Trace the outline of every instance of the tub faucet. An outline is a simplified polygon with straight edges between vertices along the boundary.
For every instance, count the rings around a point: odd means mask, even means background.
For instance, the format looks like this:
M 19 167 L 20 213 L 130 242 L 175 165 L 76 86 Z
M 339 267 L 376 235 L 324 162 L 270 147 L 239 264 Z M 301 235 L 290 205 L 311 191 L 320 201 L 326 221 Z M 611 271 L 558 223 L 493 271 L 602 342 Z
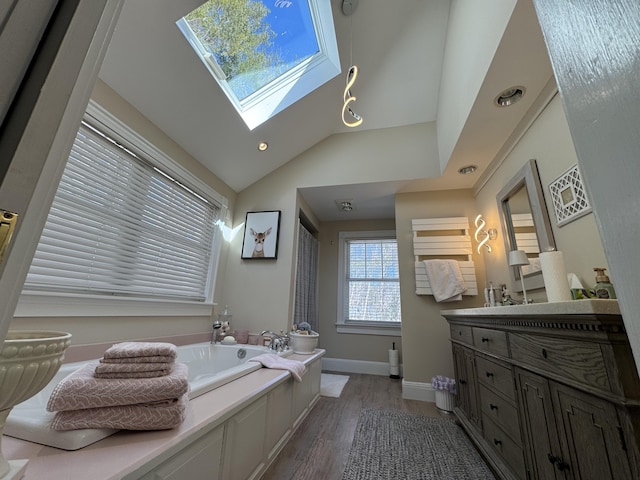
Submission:
M 268 346 L 269 349 L 278 352 L 282 352 L 289 349 L 289 336 L 283 332 L 279 335 L 269 330 L 261 331 L 261 336 L 268 335 L 270 339 Z
M 222 327 L 222 323 L 218 320 L 216 320 L 213 324 L 212 328 L 213 328 L 212 332 L 212 336 L 211 343 L 213 344 L 217 343 L 218 339 L 219 331 Z

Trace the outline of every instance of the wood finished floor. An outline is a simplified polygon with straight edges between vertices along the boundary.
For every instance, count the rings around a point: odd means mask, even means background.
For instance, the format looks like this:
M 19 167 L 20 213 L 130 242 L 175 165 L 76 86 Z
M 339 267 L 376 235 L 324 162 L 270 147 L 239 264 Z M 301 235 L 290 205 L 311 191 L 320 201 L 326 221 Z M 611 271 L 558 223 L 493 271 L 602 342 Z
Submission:
M 274 462 L 262 477 L 262 480 L 340 480 L 346 464 L 361 408 L 394 409 L 432 417 L 441 416 L 434 403 L 402 399 L 401 380 L 382 376 L 358 374 L 347 374 L 350 378 L 343 390 L 340 398 L 322 397 L 315 406 Z

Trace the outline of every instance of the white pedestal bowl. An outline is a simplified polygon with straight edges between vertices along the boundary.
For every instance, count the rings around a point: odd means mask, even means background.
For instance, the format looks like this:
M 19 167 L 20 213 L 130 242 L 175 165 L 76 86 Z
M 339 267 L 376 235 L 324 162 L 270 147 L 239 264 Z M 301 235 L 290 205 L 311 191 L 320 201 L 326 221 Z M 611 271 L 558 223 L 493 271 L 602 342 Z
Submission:
M 32 397 L 45 387 L 60 368 L 66 350 L 70 344 L 71 334 L 62 332 L 44 331 L 9 331 L 4 342 L 0 348 L 0 436 L 4 427 L 7 417 L 14 406 Z M 5 480 L 22 477 L 28 460 L 18 460 L 8 461 L 3 457 L 0 443 L 0 479 Z

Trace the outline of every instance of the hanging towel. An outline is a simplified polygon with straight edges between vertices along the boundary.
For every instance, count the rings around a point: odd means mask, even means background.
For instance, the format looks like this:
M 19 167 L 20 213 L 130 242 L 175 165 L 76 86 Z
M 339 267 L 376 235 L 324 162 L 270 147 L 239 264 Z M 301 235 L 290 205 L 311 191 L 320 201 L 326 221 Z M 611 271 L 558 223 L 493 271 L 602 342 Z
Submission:
M 123 342 L 113 345 L 105 351 L 103 356 L 105 359 L 116 358 L 131 358 L 155 356 L 167 357 L 164 361 L 168 361 L 177 357 L 177 348 L 174 344 L 163 342 Z
M 303 376 L 306 371 L 306 368 L 303 362 L 283 358 L 275 354 L 262 354 L 248 360 L 250 361 L 259 362 L 266 368 L 287 370 L 290 371 L 295 380 L 301 381 Z
M 47 411 L 60 411 L 126 405 L 151 403 L 168 399 L 176 399 L 188 392 L 188 366 L 181 363 L 176 363 L 171 374 L 162 377 L 135 379 L 102 379 L 94 377 L 94 372 L 97 362 L 90 362 L 66 377 L 57 384 L 50 396 L 47 406 Z
M 423 263 L 425 267 L 430 286 L 436 302 L 448 302 L 462 300 L 462 293 L 467 290 L 458 262 L 454 260 L 438 259 L 432 260 L 424 260 Z
M 67 430 L 91 428 L 105 428 L 135 430 L 158 430 L 171 429 L 180 425 L 186 417 L 189 400 L 188 395 L 184 394 L 178 399 L 168 402 L 163 402 L 159 404 L 149 404 L 127 405 L 56 412 L 50 427 L 55 430 Z

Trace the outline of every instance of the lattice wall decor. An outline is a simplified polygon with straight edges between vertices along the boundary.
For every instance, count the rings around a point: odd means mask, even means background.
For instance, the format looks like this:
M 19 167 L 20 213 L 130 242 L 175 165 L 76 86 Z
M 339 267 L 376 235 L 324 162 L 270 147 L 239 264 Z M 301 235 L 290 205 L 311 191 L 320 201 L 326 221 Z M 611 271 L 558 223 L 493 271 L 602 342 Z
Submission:
M 551 183 L 549 188 L 558 226 L 562 226 L 578 218 L 591 212 L 592 208 L 583 185 L 578 165 L 576 164 Z

